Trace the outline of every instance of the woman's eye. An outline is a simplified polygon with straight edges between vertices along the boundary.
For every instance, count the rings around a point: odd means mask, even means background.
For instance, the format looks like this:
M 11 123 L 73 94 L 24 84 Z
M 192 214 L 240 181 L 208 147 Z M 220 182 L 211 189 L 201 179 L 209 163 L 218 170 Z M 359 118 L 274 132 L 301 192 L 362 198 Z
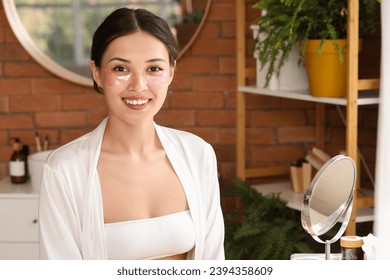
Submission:
M 151 66 L 153 67 L 150 67 L 148 71 L 153 72 L 158 72 L 164 70 L 162 68 L 155 66 Z
M 121 66 L 118 66 L 114 68 L 115 71 L 120 72 L 128 72 L 128 71 L 125 67 Z

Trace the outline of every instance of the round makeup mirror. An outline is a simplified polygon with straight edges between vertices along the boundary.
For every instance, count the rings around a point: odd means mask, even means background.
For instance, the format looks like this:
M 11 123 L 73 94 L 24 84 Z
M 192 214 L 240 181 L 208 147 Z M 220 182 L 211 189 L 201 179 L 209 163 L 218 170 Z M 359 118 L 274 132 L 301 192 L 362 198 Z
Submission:
M 166 0 L 162 1 L 152 0 L 147 1 L 129 0 L 63 0 L 59 1 L 45 0 L 3 0 L 4 9 L 11 27 L 19 41 L 26 50 L 35 60 L 52 73 L 64 79 L 81 85 L 92 86 L 92 82 L 89 65 L 90 49 L 93 33 L 98 26 L 109 13 L 116 8 L 123 7 L 145 8 L 157 14 L 166 20 L 176 35 L 180 50 L 179 57 L 190 47 L 203 26 L 210 8 L 211 0 Z
M 304 195 L 303 204 L 303 208 L 301 212 L 301 220 L 303 228 L 318 242 L 325 244 L 325 259 L 330 259 L 330 244 L 338 240 L 345 231 L 351 217 L 354 190 L 356 181 L 356 167 L 355 163 L 349 156 L 339 155 L 334 157 L 324 164 L 313 179 L 309 187 Z M 323 240 L 321 236 L 326 233 L 334 227 L 338 223 L 342 224 L 334 237 L 329 240 Z

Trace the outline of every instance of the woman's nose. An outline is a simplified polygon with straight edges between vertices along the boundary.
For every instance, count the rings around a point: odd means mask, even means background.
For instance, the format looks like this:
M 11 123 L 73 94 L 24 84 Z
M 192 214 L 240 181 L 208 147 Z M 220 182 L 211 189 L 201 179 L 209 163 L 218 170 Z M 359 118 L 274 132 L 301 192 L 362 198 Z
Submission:
M 128 90 L 137 92 L 141 92 L 147 89 L 147 80 L 145 76 L 145 75 L 133 73 L 129 79 Z

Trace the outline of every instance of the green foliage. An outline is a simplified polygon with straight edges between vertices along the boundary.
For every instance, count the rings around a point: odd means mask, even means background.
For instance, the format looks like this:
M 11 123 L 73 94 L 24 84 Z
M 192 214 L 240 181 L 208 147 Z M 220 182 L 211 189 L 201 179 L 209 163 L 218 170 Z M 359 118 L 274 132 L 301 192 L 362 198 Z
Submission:
M 186 21 L 190 23 L 197 24 L 199 24 L 201 22 L 204 15 L 204 11 L 199 9 L 197 10 L 195 10 L 191 13 L 187 15 Z
M 246 182 L 238 180 L 234 180 L 235 186 L 229 190 L 239 197 L 241 206 L 237 209 L 225 216 L 226 231 L 225 242 L 225 253 L 227 259 L 277 260 L 278 259 L 290 259 L 291 254 L 296 253 L 309 253 L 313 251 L 306 241 L 311 237 L 303 229 L 300 222 L 300 213 L 287 207 L 287 203 L 279 197 L 279 194 L 272 194 L 265 196 L 260 193 L 253 188 Z
M 308 39 L 320 39 L 322 42 L 318 50 L 319 55 L 322 51 L 323 41 L 327 39 L 331 39 L 339 55 L 340 61 L 344 60 L 342 54 L 344 50 L 340 48 L 336 41 L 338 39 L 345 39 L 347 33 L 348 11 L 348 0 L 260 0 L 252 7 L 266 12 L 266 14 L 257 19 L 256 23 L 259 25 L 259 36 L 255 44 L 255 51 L 260 56 L 258 58 L 262 68 L 268 64 L 268 67 L 265 86 L 268 86 L 270 79 L 274 73 L 279 74 L 280 69 L 287 59 L 289 54 L 296 43 L 302 42 L 301 49 L 301 54 L 305 52 L 306 44 Z M 374 32 L 379 25 L 379 20 L 378 15 L 379 5 L 378 0 L 359 0 L 360 6 L 359 22 L 361 35 L 367 32 Z

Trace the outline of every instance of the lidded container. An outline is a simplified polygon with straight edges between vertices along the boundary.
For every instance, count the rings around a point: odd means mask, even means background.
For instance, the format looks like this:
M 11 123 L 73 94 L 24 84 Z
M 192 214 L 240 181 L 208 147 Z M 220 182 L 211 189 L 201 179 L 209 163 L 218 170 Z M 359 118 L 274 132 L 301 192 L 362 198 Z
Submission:
M 363 238 L 359 236 L 344 236 L 340 238 L 341 254 L 341 256 L 342 260 L 363 260 L 364 258 L 364 253 L 362 249 L 363 242 Z

